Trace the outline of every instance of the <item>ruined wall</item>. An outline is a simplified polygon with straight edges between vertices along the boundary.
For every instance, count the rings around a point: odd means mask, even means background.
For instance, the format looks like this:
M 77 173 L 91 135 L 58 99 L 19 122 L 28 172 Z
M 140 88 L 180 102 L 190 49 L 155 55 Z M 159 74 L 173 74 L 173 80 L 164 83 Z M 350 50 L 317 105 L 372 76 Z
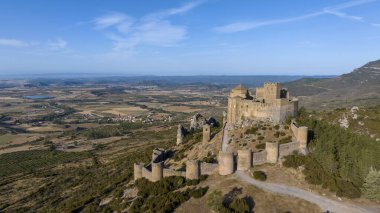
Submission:
M 143 167 L 142 170 L 142 177 L 147 178 L 145 179 L 151 180 L 151 171 L 150 171 L 145 167 Z
M 267 152 L 265 151 L 260 151 L 262 152 L 257 152 L 253 153 L 252 158 L 252 165 L 258 165 L 266 163 L 267 159 Z
M 282 144 L 279 145 L 279 158 L 292 154 L 292 153 L 300 148 L 300 146 L 299 142 L 295 141 L 296 142 L 293 142 Z
M 237 158 L 237 170 L 244 171 L 246 171 L 250 169 L 252 165 L 252 151 L 250 150 L 238 150 L 237 153 L 238 153 Z
M 176 176 L 180 176 L 185 177 L 185 172 L 181 171 L 171 170 L 173 169 L 165 169 L 167 168 L 163 169 L 163 177 Z
M 204 175 L 209 175 L 213 173 L 217 170 L 218 170 L 218 164 L 216 163 L 208 163 L 202 162 L 201 165 L 201 174 Z

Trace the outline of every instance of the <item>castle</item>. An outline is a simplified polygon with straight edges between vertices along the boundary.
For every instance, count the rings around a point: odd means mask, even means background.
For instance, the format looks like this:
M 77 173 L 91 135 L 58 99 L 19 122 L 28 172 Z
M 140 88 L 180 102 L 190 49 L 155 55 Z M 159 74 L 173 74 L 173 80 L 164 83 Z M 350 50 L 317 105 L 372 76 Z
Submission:
M 280 123 L 285 120 L 287 116 L 291 117 L 296 116 L 298 109 L 298 100 L 295 98 L 291 98 L 287 89 L 281 89 L 279 83 L 265 83 L 263 87 L 256 88 L 256 93 L 255 97 L 251 96 L 248 90 L 241 85 L 233 88 L 228 98 L 228 104 L 227 123 L 232 124 L 238 124 L 245 120 L 259 120 L 270 121 L 274 123 Z
M 217 171 L 219 175 L 228 175 L 233 173 L 237 170 L 243 171 L 247 171 L 253 166 L 268 163 L 278 163 L 282 157 L 292 154 L 295 150 L 307 155 L 308 131 L 308 127 L 297 125 L 293 120 L 290 125 L 290 129 L 292 133 L 292 138 L 291 142 L 284 143 L 272 142 L 266 141 L 264 150 L 254 152 L 250 149 L 241 149 L 231 152 L 223 151 L 221 146 L 218 156 L 218 164 L 201 162 L 198 160 L 186 160 L 186 171 L 179 171 L 168 168 L 164 168 L 164 162 L 166 158 L 166 150 L 160 149 L 153 150 L 152 161 L 147 165 L 139 163 L 135 163 L 134 168 L 134 179 L 145 178 L 152 181 L 158 181 L 167 176 L 182 176 L 188 179 L 199 179 L 200 175 L 211 174 Z M 295 98 L 290 98 L 289 92 L 285 89 L 280 89 L 279 83 L 265 83 L 264 87 L 256 88 L 256 96 L 252 97 L 247 89 L 240 85 L 234 88 L 231 92 L 228 98 L 228 113 L 224 115 L 223 120 L 224 126 L 221 134 L 225 135 L 226 127 L 246 121 L 256 120 L 263 121 L 268 121 L 272 123 L 281 123 L 288 117 L 296 116 L 298 109 L 298 100 Z M 211 140 L 211 132 L 210 125 L 206 123 L 203 126 L 203 135 L 201 143 L 209 143 Z M 186 131 L 182 125 L 178 125 L 177 138 L 177 145 L 184 144 L 184 134 Z M 222 138 L 221 144 L 224 143 Z

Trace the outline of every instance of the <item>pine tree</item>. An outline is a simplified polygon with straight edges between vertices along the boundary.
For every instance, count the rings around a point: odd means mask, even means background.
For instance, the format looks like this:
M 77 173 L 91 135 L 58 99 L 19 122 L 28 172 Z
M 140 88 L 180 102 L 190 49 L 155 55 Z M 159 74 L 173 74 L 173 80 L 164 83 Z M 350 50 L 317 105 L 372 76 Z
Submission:
M 370 170 L 367 176 L 366 176 L 362 191 L 363 191 L 365 197 L 371 200 L 375 200 L 380 201 L 380 171 L 375 170 L 377 169 L 370 168 Z

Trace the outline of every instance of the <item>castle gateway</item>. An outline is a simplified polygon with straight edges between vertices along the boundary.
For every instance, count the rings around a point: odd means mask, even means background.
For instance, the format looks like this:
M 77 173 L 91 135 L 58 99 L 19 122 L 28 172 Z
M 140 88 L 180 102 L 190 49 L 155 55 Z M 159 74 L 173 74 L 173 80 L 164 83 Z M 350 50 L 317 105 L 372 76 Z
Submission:
M 255 120 L 270 121 L 274 123 L 279 123 L 284 121 L 288 116 L 291 117 L 296 116 L 298 109 L 298 99 L 291 97 L 287 89 L 281 89 L 279 83 L 264 83 L 264 87 L 260 87 L 256 88 L 256 96 L 251 96 L 248 90 L 240 84 L 232 90 L 228 98 L 228 105 L 227 122 L 230 124 L 238 124 L 245 120 Z

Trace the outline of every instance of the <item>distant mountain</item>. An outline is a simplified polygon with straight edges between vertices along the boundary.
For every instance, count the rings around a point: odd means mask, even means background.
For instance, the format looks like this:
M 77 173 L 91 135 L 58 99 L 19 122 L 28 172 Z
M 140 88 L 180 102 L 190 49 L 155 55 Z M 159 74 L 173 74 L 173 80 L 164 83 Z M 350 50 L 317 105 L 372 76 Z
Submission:
M 310 106 L 311 108 L 330 107 L 337 107 L 359 105 L 375 105 L 380 104 L 380 60 L 376 60 L 368 63 L 361 67 L 356 69 L 349 73 L 333 78 L 318 79 L 312 78 L 305 78 L 283 84 L 284 87 L 287 87 L 291 94 L 298 96 L 307 96 L 300 99 L 304 101 L 305 106 Z

